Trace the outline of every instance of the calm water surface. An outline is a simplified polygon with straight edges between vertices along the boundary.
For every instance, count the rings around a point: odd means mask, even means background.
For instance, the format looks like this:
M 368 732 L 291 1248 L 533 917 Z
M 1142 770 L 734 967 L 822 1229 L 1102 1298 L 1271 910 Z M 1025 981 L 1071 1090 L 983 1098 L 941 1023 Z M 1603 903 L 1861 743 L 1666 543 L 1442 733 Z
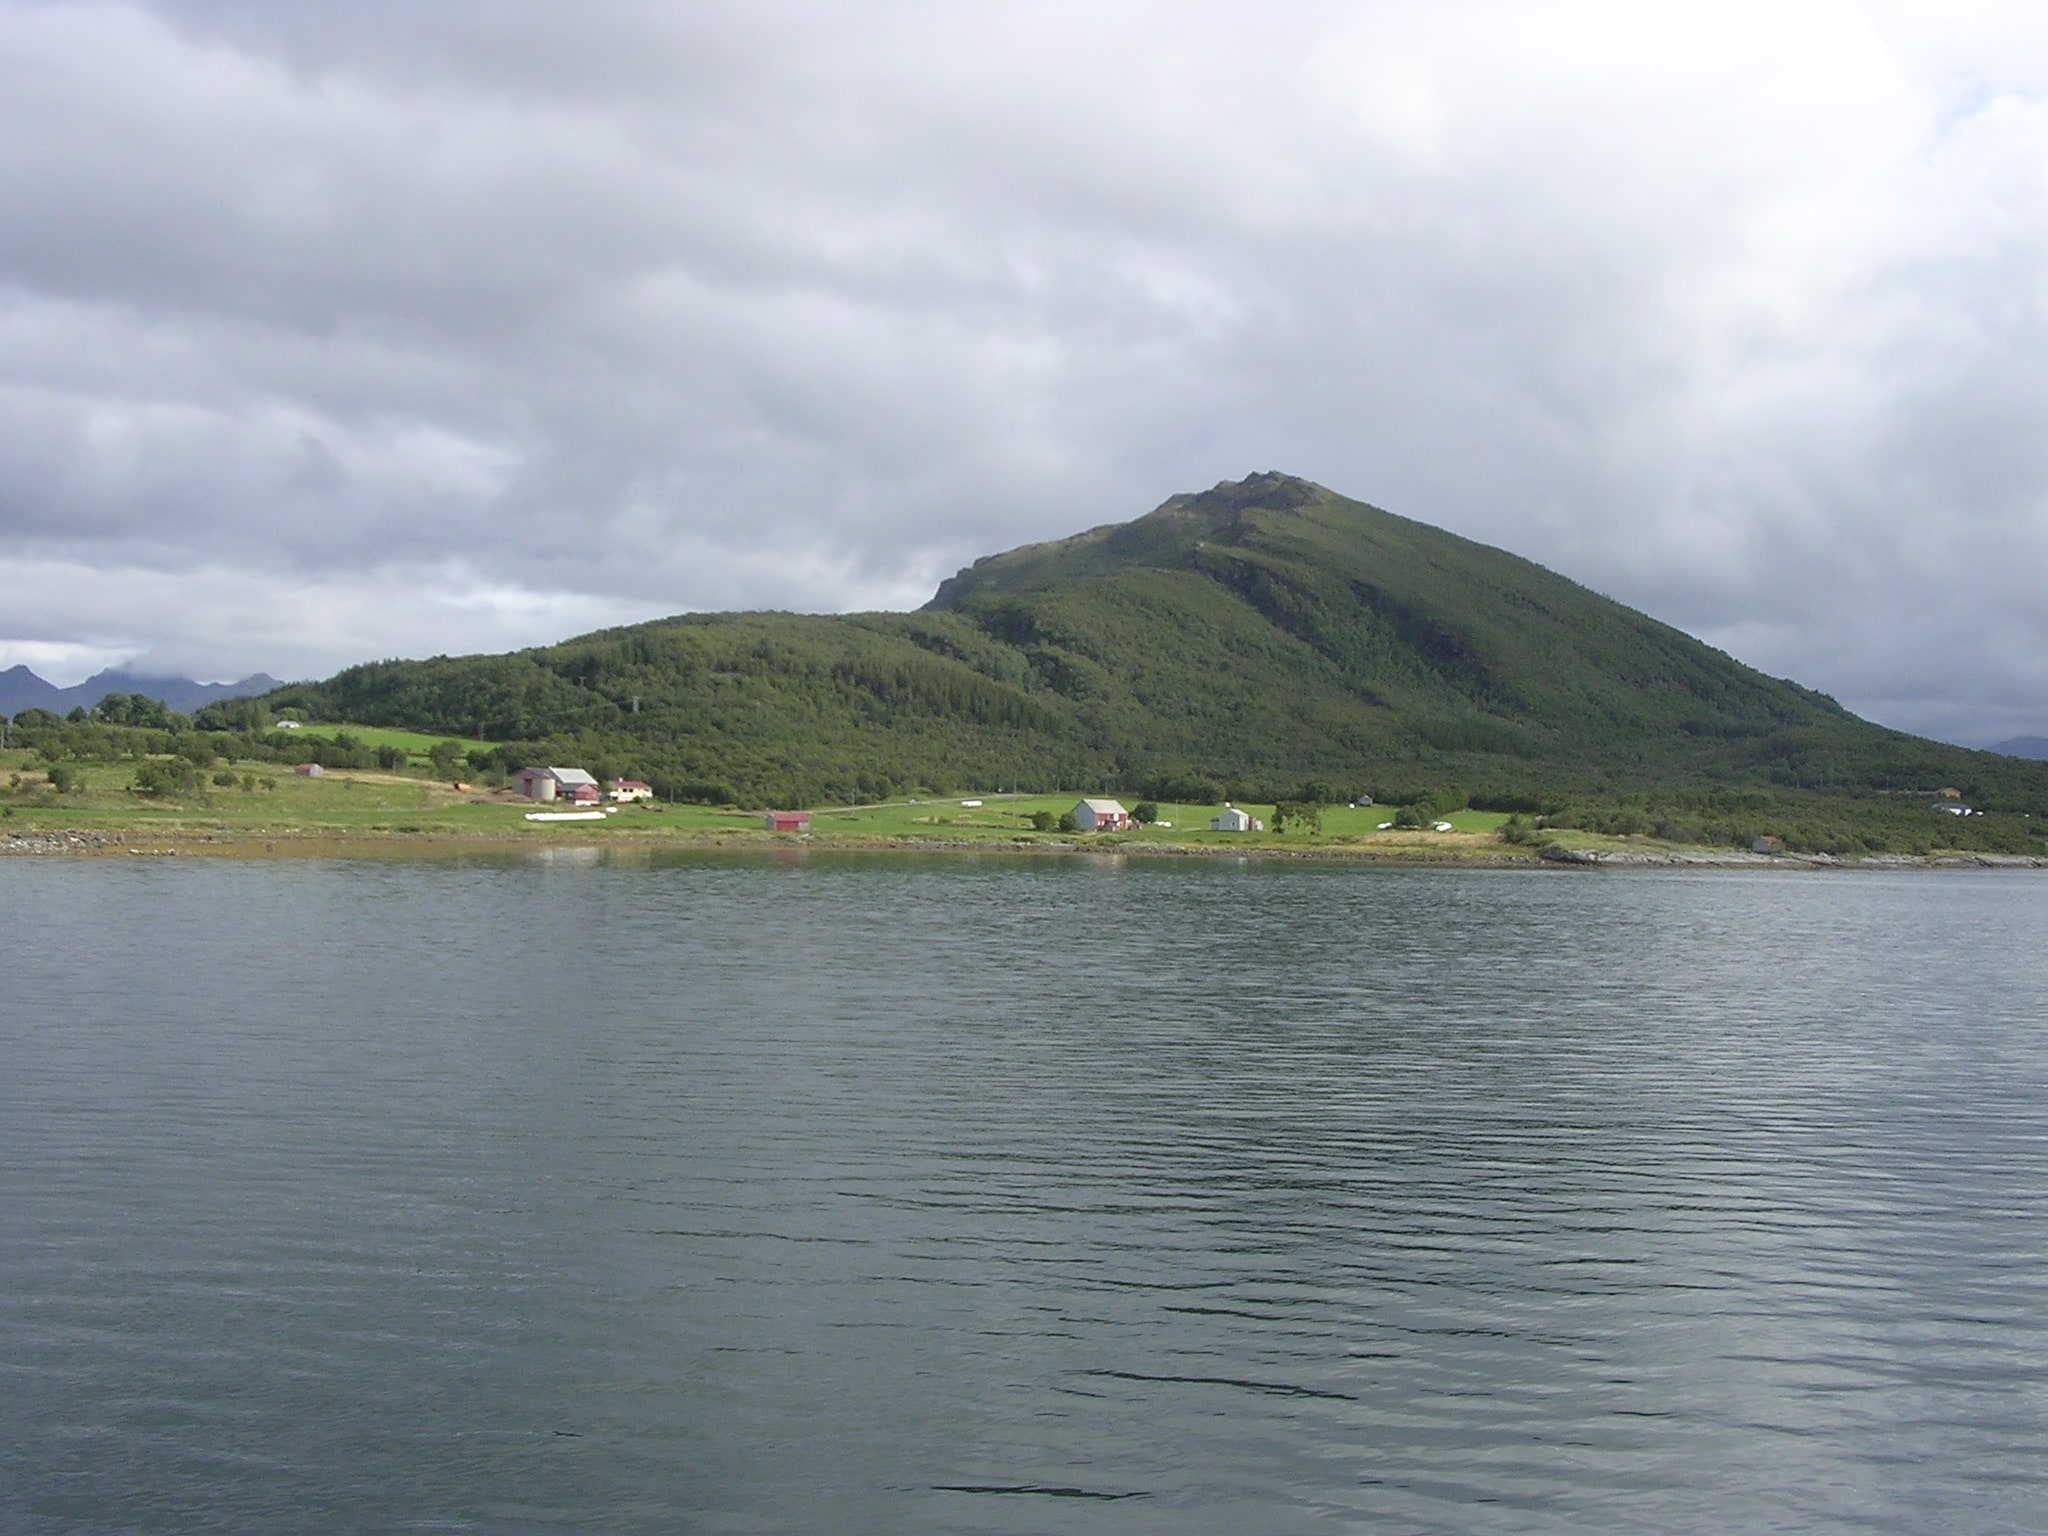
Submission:
M 2022 875 L 1526 874 L 1033 859 L 595 862 L 0 862 L 9 944 L 0 977 L 0 1531 L 63 1531 L 1972 1531 L 2048 1527 L 2048 880 Z

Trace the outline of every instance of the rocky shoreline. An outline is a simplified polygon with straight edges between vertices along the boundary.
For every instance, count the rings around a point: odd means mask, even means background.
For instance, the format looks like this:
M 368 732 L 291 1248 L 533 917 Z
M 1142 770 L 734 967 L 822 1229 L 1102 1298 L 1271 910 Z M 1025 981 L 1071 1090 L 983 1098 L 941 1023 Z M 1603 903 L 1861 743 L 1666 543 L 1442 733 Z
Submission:
M 1842 858 L 1824 854 L 1765 854 L 1742 850 L 1685 850 L 1475 847 L 1451 848 L 1327 846 L 1242 848 L 1210 845 L 1086 845 L 1070 840 L 919 838 L 811 839 L 609 835 L 602 839 L 551 837 L 338 833 L 308 828 L 239 835 L 221 832 L 176 834 L 75 829 L 0 832 L 0 856 L 218 857 L 448 855 L 536 851 L 551 848 L 611 848 L 645 853 L 654 849 L 833 853 L 959 853 L 1265 859 L 1405 867 L 1548 868 L 1556 869 L 1743 868 L 1793 870 L 2048 869 L 2048 856 L 1954 853 L 1926 857 L 1897 854 Z
M 2018 855 L 1957 853 L 1928 856 L 1900 854 L 1871 854 L 1848 859 L 1825 854 L 1766 854 L 1737 850 L 1682 850 L 1570 849 L 1552 846 L 1542 849 L 1541 858 L 1547 863 L 1567 866 L 1636 868 L 1665 867 L 1824 869 L 1918 869 L 1943 868 L 2028 869 L 2048 868 L 2048 858 Z
M 60 832 L 9 833 L 0 837 L 0 854 L 21 855 L 79 853 L 100 851 L 123 845 L 123 840 L 104 833 L 69 830 Z

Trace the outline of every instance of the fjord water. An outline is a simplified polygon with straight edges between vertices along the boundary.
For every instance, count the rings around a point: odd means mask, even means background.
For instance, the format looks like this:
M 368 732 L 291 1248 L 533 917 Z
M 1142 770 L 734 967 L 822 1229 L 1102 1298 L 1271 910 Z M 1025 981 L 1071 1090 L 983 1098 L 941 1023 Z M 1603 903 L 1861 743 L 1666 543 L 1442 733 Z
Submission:
M 0 1531 L 1457 1531 L 2000 1530 L 2048 1524 L 2048 881 L 2027 874 L 1503 873 L 1072 859 L 599 859 L 575 854 L 494 862 L 15 860 L 0 865 L 10 916 L 0 1013 Z

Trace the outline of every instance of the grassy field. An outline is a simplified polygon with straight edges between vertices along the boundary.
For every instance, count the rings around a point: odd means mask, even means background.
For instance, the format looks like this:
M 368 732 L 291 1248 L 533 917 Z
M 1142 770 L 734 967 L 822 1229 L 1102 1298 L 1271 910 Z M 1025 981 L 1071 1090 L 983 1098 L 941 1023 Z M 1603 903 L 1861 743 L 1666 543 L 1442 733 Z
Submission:
M 1393 817 L 1386 808 L 1325 807 L 1321 832 L 1223 834 L 1207 830 L 1220 805 L 1161 804 L 1162 824 L 1114 834 L 1039 832 L 1031 826 L 1034 812 L 1070 812 L 1077 795 L 956 797 L 813 809 L 809 834 L 771 833 L 758 812 L 691 804 L 623 807 L 601 821 L 535 823 L 523 819 L 534 806 L 504 791 L 460 791 L 424 772 L 331 769 L 319 779 L 296 775 L 285 765 L 242 762 L 199 772 L 194 788 L 175 797 L 147 798 L 134 793 L 135 763 L 69 765 L 80 778 L 75 790 L 59 794 L 27 753 L 0 751 L 0 847 L 19 851 L 375 853 L 436 845 L 446 850 L 562 846 L 908 849 L 1093 850 L 1133 853 L 1345 857 L 1391 862 L 1536 863 L 1542 846 L 1502 841 L 1503 814 L 1466 810 L 1446 816 L 1450 830 L 1382 828 Z M 1691 849 L 1652 838 L 1558 829 L 1542 835 L 1553 848 L 1620 856 L 1729 855 L 1730 850 Z M 1240 804 L 1271 826 L 1273 806 Z
M 964 807 L 959 799 L 897 802 L 848 810 L 825 808 L 814 811 L 815 834 L 1005 840 L 1024 835 L 1104 846 L 1175 845 L 1233 847 L 1337 846 L 1387 840 L 1443 839 L 1454 834 L 1492 836 L 1508 818 L 1491 812 L 1460 811 L 1448 817 L 1454 833 L 1379 831 L 1380 823 L 1391 820 L 1392 812 L 1384 808 L 1326 807 L 1321 834 L 1286 832 L 1225 833 L 1208 831 L 1209 821 L 1223 810 L 1223 805 L 1160 804 L 1161 825 L 1112 834 L 1040 834 L 1032 832 L 1032 814 L 1043 811 L 1057 816 L 1074 808 L 1077 795 L 1049 796 L 983 796 L 980 807 Z M 1240 808 L 1271 826 L 1274 807 L 1244 804 Z
M 0 753 L 0 834 L 78 833 L 156 841 L 234 842 L 246 839 L 427 838 L 532 842 L 636 840 L 791 843 L 796 835 L 768 833 L 758 812 L 697 805 L 626 806 L 602 822 L 533 823 L 523 818 L 533 806 L 502 791 L 459 791 L 420 772 L 332 769 L 318 779 L 297 775 L 284 765 L 243 762 L 200 771 L 192 791 L 151 799 L 133 793 L 133 764 L 73 765 L 80 784 L 71 793 L 55 793 L 41 767 L 22 752 Z M 1493 835 L 1505 817 L 1469 810 L 1452 815 L 1452 833 L 1377 830 L 1390 813 L 1380 809 L 1329 808 L 1322 833 L 1212 833 L 1206 828 L 1222 806 L 1161 805 L 1162 825 L 1113 834 L 1039 833 L 1031 827 L 1034 812 L 1067 813 L 1078 796 L 984 797 L 978 807 L 957 800 L 905 800 L 870 806 L 814 809 L 811 844 L 861 846 L 904 844 L 1184 849 L 1263 851 L 1353 848 L 1419 855 L 1507 851 Z M 343 727 L 363 740 L 385 735 L 400 747 L 432 738 Z M 1244 807 L 1271 825 L 1272 806 Z
M 193 792 L 149 799 L 131 793 L 132 765 L 77 765 L 83 788 L 61 796 L 50 790 L 43 772 L 15 753 L 0 755 L 0 831 L 19 832 L 54 829 L 127 830 L 168 836 L 221 833 L 269 837 L 305 834 L 545 838 L 566 832 L 603 834 L 613 822 L 706 832 L 759 826 L 759 819 L 698 807 L 667 807 L 655 812 L 626 808 L 606 823 L 535 824 L 522 819 L 532 804 L 499 792 L 458 790 L 423 773 L 330 768 L 320 779 L 297 775 L 286 765 L 243 762 L 200 771 Z
M 369 748 L 392 747 L 406 752 L 416 762 L 423 764 L 429 750 L 443 740 L 456 740 L 465 753 L 473 749 L 486 751 L 494 744 L 474 739 L 438 736 L 394 728 L 340 724 L 306 723 L 292 734 L 307 738 L 320 738 L 331 742 L 344 735 Z

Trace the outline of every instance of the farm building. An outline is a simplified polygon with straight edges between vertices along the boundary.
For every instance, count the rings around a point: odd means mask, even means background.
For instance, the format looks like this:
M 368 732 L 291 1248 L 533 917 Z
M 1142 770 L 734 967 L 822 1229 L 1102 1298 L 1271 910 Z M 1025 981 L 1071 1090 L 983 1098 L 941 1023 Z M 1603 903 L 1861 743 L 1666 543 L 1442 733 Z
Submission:
M 574 768 L 548 767 L 528 767 L 520 770 L 512 779 L 512 786 L 520 795 L 538 802 L 547 803 L 563 800 L 579 804 L 596 804 L 603 798 L 596 781 L 587 771 Z
M 608 786 L 609 797 L 616 803 L 650 801 L 655 797 L 650 785 L 642 781 L 626 779 L 612 780 Z
M 293 771 L 297 775 L 320 779 L 324 774 L 323 766 L 316 762 L 309 762 L 295 765 Z
M 1084 832 L 1115 831 L 1126 830 L 1131 825 L 1129 812 L 1117 801 L 1112 799 L 1082 799 L 1071 812 L 1078 829 Z
M 1752 851 L 1759 854 L 1774 855 L 1780 854 L 1784 851 L 1781 839 L 1775 836 L 1765 835 L 1755 839 L 1752 845 Z
M 768 812 L 764 818 L 764 824 L 768 830 L 780 832 L 809 832 L 812 817 L 806 812 Z
M 1210 820 L 1209 827 L 1211 831 L 1238 832 L 1245 832 L 1252 829 L 1252 819 L 1245 811 L 1227 806 L 1220 814 Z

